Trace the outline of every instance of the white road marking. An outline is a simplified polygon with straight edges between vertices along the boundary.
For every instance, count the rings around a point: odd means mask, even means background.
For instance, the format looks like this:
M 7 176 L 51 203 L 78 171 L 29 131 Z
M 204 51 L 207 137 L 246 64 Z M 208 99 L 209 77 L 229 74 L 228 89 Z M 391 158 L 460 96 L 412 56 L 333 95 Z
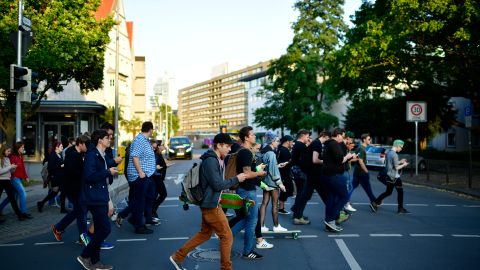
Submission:
M 307 202 L 307 205 L 317 205 L 320 203 L 316 202 Z
M 174 180 L 174 182 L 177 186 L 179 184 L 183 181 L 184 175 L 184 174 L 178 174 L 177 179 Z
M 430 205 L 427 204 L 405 204 L 408 206 L 424 206 L 425 207 Z
M 169 238 L 159 238 L 160 241 L 177 240 L 187 240 L 190 238 L 188 237 L 171 237 Z
M 361 268 L 360 266 L 353 256 L 343 240 L 341 239 L 335 239 L 335 241 L 345 259 L 352 270 L 361 270 Z
M 163 208 L 173 207 L 177 207 L 180 205 L 161 205 L 158 207 Z
M 64 242 L 40 242 L 38 243 L 33 244 L 35 245 L 57 245 L 64 244 Z
M 455 207 L 456 205 L 441 204 L 437 204 L 434 206 L 441 207 Z
M 139 238 L 141 239 L 118 239 L 115 241 L 120 242 L 130 242 L 141 241 L 145 241 L 148 239 L 144 238 Z
M 319 236 L 317 235 L 298 235 L 298 238 L 316 238 Z
M 441 234 L 410 234 L 410 236 L 415 237 L 443 237 L 443 235 Z
M 463 207 L 472 208 L 476 208 L 480 207 L 480 205 L 463 205 Z
M 335 238 L 350 237 L 360 237 L 359 234 L 329 234 L 328 237 Z
M 370 234 L 371 237 L 402 237 L 402 234 Z
M 18 246 L 22 246 L 25 244 L 23 243 L 20 243 L 16 244 L 0 244 L 0 247 L 7 247 Z
M 480 238 L 480 235 L 466 235 L 452 234 L 452 237 L 467 238 Z

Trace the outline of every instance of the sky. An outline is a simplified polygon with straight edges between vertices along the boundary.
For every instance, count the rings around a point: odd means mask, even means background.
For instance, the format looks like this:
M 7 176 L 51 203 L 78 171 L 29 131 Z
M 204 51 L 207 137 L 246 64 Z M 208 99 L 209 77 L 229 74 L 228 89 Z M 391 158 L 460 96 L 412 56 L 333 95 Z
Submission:
M 173 78 L 174 97 L 171 101 L 172 108 L 177 109 L 176 95 L 179 89 L 211 79 L 212 67 L 228 62 L 230 72 L 281 56 L 285 52 L 293 37 L 292 23 L 296 21 L 298 12 L 292 8 L 296 0 L 244 0 L 240 1 L 226 0 L 123 0 L 125 14 L 127 21 L 133 21 L 134 52 L 136 56 L 146 56 L 146 76 L 147 94 L 153 93 L 153 87 L 158 78 L 167 74 Z M 345 0 L 345 21 L 360 5 L 362 0 Z

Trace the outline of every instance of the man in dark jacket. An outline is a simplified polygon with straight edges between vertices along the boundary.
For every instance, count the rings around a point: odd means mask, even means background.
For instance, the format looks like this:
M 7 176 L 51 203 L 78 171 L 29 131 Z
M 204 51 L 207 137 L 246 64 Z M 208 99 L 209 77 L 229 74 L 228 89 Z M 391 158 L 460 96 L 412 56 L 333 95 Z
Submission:
M 204 191 L 204 198 L 200 206 L 202 217 L 202 225 L 201 230 L 188 241 L 169 258 L 176 269 L 184 269 L 181 264 L 189 252 L 204 242 L 210 239 L 212 234 L 216 233 L 220 241 L 221 265 L 221 269 L 232 269 L 232 263 L 230 257 L 233 238 L 227 219 L 223 211 L 219 205 L 219 201 L 222 190 L 228 189 L 233 186 L 244 181 L 247 177 L 247 173 L 241 173 L 236 176 L 226 180 L 223 179 L 224 166 L 223 159 L 229 152 L 233 142 L 228 134 L 220 133 L 215 136 L 213 150 L 211 149 L 204 153 L 201 157 L 202 162 L 200 166 L 200 183 Z
M 83 160 L 84 154 L 87 150 L 86 142 L 90 139 L 83 135 L 76 139 L 76 144 L 68 148 L 65 154 L 64 166 L 65 170 L 65 179 L 63 187 L 63 191 L 68 199 L 73 205 L 73 211 L 68 213 L 56 224 L 51 226 L 53 233 L 57 241 L 62 241 L 62 233 L 76 218 L 79 235 L 86 232 L 87 229 L 85 212 L 79 201 L 79 198 L 81 189 L 83 168 Z
M 105 156 L 105 150 L 110 144 L 110 139 L 106 130 L 97 130 L 92 133 L 91 139 L 96 147 L 87 152 L 85 159 L 82 180 L 82 185 L 80 197 L 80 202 L 86 206 L 87 210 L 91 212 L 95 226 L 95 231 L 92 238 L 84 249 L 81 255 L 76 258 L 85 269 L 112 269 L 113 267 L 108 265 L 104 265 L 100 260 L 100 250 L 101 244 L 110 233 L 111 229 L 108 214 L 108 208 L 109 196 L 107 183 L 109 176 L 114 175 L 118 172 L 115 167 L 108 168 Z
M 337 225 L 348 219 L 349 215 L 344 213 L 340 213 L 348 199 L 347 182 L 348 173 L 345 169 L 345 165 L 348 161 L 356 156 L 355 154 L 345 153 L 345 151 L 342 147 L 345 134 L 344 130 L 340 128 L 337 128 L 333 130 L 331 139 L 327 140 L 324 144 L 325 146 L 323 164 L 323 169 L 325 184 L 327 190 L 325 194 L 325 230 L 329 232 L 339 232 L 344 229 Z

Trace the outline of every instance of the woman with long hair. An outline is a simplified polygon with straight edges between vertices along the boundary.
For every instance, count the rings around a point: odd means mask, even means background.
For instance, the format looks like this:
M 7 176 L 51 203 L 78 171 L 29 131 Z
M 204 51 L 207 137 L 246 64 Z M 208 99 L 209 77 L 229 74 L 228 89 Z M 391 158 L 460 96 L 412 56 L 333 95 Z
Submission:
M 152 216 L 158 219 L 157 211 L 160 205 L 163 203 L 167 196 L 167 192 L 166 187 L 164 182 L 166 174 L 167 169 L 167 165 L 163 157 L 162 152 L 165 148 L 164 144 L 163 144 L 162 140 L 158 140 L 151 142 L 155 155 L 156 163 L 156 170 L 154 174 L 153 173 L 153 177 L 155 184 L 155 199 L 153 203 L 152 212 Z
M 25 169 L 23 153 L 25 148 L 23 142 L 18 142 L 14 145 L 12 153 L 9 155 L 10 164 L 17 166 L 15 170 L 11 173 L 11 181 L 19 201 L 19 208 L 23 216 L 29 219 L 33 217 L 27 213 L 26 200 L 26 192 L 22 181 L 24 180 L 28 183 L 29 179 Z M 7 197 L 0 205 L 0 211 L 2 211 L 9 201 Z
M 10 163 L 9 155 L 10 155 L 13 149 L 9 146 L 4 144 L 0 148 L 0 196 L 3 192 L 4 189 L 7 193 L 7 197 L 15 213 L 20 221 L 27 219 L 28 217 L 19 210 L 17 203 L 15 199 L 14 188 L 11 181 L 11 173 L 16 170 L 18 166 Z
M 64 162 L 61 154 L 63 150 L 63 146 L 61 142 L 57 141 L 53 143 L 51 152 L 48 159 L 48 170 L 49 180 L 51 187 L 51 192 L 41 201 L 37 202 L 37 208 L 39 212 L 42 212 L 44 204 L 51 199 L 56 197 L 60 191 L 60 186 L 64 180 Z

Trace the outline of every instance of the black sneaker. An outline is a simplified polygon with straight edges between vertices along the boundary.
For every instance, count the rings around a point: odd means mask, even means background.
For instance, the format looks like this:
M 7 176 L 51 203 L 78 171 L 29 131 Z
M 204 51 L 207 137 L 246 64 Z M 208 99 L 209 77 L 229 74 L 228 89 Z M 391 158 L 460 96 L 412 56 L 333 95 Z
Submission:
M 161 224 L 161 222 L 157 220 L 153 220 L 145 222 L 146 225 L 149 226 L 153 225 L 156 226 Z
M 279 214 L 283 214 L 286 215 L 290 214 L 290 212 L 284 209 L 279 209 L 278 212 Z
M 397 212 L 399 214 L 410 214 L 410 212 L 404 208 L 399 208 Z
M 90 258 L 86 258 L 81 256 L 79 256 L 78 255 L 77 260 L 86 270 L 94 269 L 96 268 L 92 268 L 92 264 Z
M 103 263 L 99 261 L 93 265 L 91 269 L 102 270 L 109 270 L 113 269 L 113 266 L 103 264 Z
M 244 259 L 253 260 L 259 260 L 263 258 L 263 255 L 261 255 L 255 252 L 256 251 L 252 251 L 248 254 L 247 254 L 242 255 L 243 260 Z
M 149 229 L 144 226 L 142 227 L 138 227 L 140 228 L 135 229 L 135 233 L 138 234 L 152 234 L 153 232 L 153 230 Z

